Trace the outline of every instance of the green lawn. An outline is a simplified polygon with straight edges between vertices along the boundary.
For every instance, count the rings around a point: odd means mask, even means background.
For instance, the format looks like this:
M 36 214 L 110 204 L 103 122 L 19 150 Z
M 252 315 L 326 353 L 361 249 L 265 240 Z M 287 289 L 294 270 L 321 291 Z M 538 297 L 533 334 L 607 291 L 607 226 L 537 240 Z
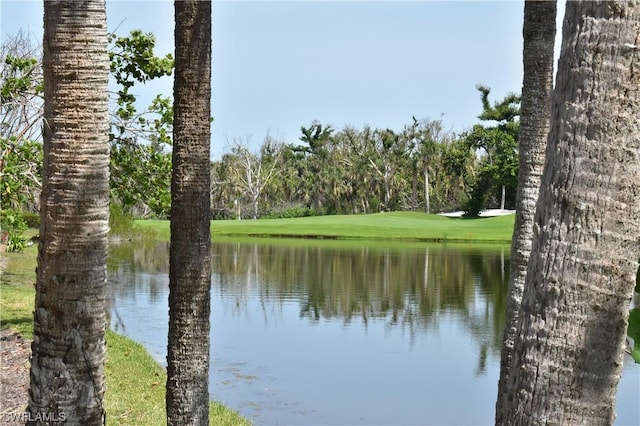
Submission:
M 308 217 L 287 219 L 231 220 L 211 221 L 212 237 L 284 237 L 293 238 L 391 240 L 401 241 L 483 243 L 510 243 L 512 236 L 515 215 L 473 219 L 461 218 L 452 218 L 416 212 L 395 212 L 364 215 L 341 215 Z M 142 230 L 151 228 L 157 230 L 159 238 L 169 239 L 169 222 L 156 220 L 136 221 L 136 226 Z
M 107 336 L 106 387 L 105 403 L 107 416 L 107 425 L 166 425 L 165 398 L 166 372 L 147 352 L 143 346 L 124 336 L 108 331 Z M 1 253 L 8 265 L 0 277 L 0 328 L 9 328 L 19 331 L 25 338 L 33 338 L 33 315 L 35 291 L 34 287 L 37 249 L 35 244 L 20 253 Z M 233 411 L 216 402 L 211 402 L 210 407 L 210 424 L 227 426 L 246 425 L 251 424 Z

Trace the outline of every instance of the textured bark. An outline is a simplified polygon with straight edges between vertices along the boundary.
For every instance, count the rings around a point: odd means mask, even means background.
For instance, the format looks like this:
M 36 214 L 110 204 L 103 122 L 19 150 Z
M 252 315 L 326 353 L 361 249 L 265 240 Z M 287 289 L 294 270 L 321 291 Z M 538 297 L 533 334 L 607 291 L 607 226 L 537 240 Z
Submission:
M 526 0 L 524 6 L 523 43 L 523 56 L 524 74 L 521 101 L 519 144 L 519 164 L 518 187 L 516 195 L 516 214 L 511 251 L 506 317 L 501 358 L 501 366 L 496 409 L 496 424 L 502 424 L 508 415 L 502 408 L 506 394 L 506 381 L 508 377 L 520 307 L 532 242 L 534 219 L 545 158 L 545 151 L 550 128 L 551 104 L 553 80 L 554 45 L 556 30 L 556 1 L 534 1 Z M 502 203 L 504 205 L 504 185 Z
M 615 417 L 615 395 L 621 372 L 624 340 L 629 307 L 638 267 L 640 224 L 640 123 L 637 118 L 640 102 L 640 71 L 638 67 L 640 34 L 639 7 L 637 2 L 567 2 L 560 62 L 552 110 L 552 125 L 534 228 L 535 236 L 528 268 L 507 388 L 506 410 L 508 424 L 611 424 Z
M 209 409 L 209 376 L 210 254 L 211 248 L 210 225 L 210 124 L 211 76 L 211 3 L 207 1 L 175 1 L 175 38 L 174 129 L 170 255 L 169 336 L 167 363 L 167 422 L 172 425 L 208 425 Z
M 104 0 L 86 1 L 48 1 L 44 3 L 44 158 L 40 237 L 39 247 L 28 411 L 33 424 L 44 424 L 48 421 L 65 420 L 70 424 L 102 424 L 104 420 L 103 397 L 105 389 L 104 380 L 106 269 L 108 225 L 108 184 L 109 180 L 108 107 L 107 87 L 109 72 L 105 4 Z

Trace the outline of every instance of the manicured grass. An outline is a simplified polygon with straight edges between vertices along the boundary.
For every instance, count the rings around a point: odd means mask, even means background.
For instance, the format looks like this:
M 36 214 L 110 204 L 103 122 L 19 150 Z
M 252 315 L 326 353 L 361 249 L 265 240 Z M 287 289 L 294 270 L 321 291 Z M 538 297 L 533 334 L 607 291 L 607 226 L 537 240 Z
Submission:
M 18 253 L 2 253 L 6 267 L 0 275 L 0 323 L 2 328 L 11 328 L 17 330 L 26 338 L 32 339 L 33 329 L 33 310 L 35 290 L 35 275 L 37 252 L 37 243 Z M 30 237 L 36 234 L 35 230 L 29 230 L 26 236 Z
M 166 372 L 148 353 L 143 346 L 126 337 L 107 331 L 107 359 L 105 368 L 107 392 L 105 396 L 105 402 L 108 425 L 166 425 L 165 399 Z M 33 308 L 35 293 L 34 289 L 37 249 L 35 245 L 19 253 L 1 253 L 7 263 L 0 279 L 0 327 L 18 330 L 25 338 L 33 338 Z M 219 403 L 214 402 L 210 404 L 210 424 L 227 426 L 250 425 L 248 421 Z
M 322 216 L 285 219 L 234 220 L 212 221 L 211 230 L 213 237 L 287 237 L 292 238 L 390 240 L 427 242 L 494 243 L 510 243 L 512 236 L 515 215 L 473 219 L 461 218 L 452 218 L 416 212 L 395 212 L 364 215 L 346 215 Z M 136 226 L 142 229 L 152 228 L 157 230 L 159 238 L 169 239 L 169 221 L 136 221 Z
M 107 361 L 106 365 L 107 393 L 105 400 L 108 424 L 125 425 L 166 425 L 165 400 L 166 372 L 146 351 L 142 345 L 116 333 L 109 331 L 107 335 Z M 210 425 L 233 426 L 250 424 L 246 419 L 216 402 L 211 402 L 210 407 Z

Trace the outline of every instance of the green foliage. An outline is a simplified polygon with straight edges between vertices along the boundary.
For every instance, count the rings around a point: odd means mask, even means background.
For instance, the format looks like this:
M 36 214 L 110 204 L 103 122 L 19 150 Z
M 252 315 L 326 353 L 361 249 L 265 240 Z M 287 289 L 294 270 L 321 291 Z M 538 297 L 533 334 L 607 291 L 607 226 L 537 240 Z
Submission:
M 126 37 L 109 36 L 114 48 L 110 51 L 111 73 L 116 83 L 120 87 L 116 100 L 117 108 L 112 117 L 110 171 L 111 203 L 118 203 L 125 214 L 142 216 L 168 217 L 170 209 L 170 199 L 171 155 L 169 151 L 171 141 L 173 118 L 173 106 L 171 97 L 159 95 L 154 98 L 149 106 L 141 112 L 138 111 L 135 96 L 129 91 L 136 84 L 143 84 L 154 79 L 171 75 L 174 64 L 172 56 L 157 57 L 154 52 L 156 40 L 153 34 L 135 30 Z
M 299 149 L 309 153 L 322 155 L 323 154 L 322 150 L 329 141 L 334 130 L 329 126 L 323 127 L 322 123 L 313 122 L 309 128 L 301 127 L 302 136 L 300 138 L 301 141 L 307 143 L 308 147 L 301 146 Z
M 154 51 L 156 40 L 154 35 L 150 33 L 145 33 L 140 30 L 132 30 L 128 37 L 118 37 L 114 34 L 109 34 L 109 42 L 113 43 L 113 48 L 109 53 L 111 65 L 111 74 L 120 88 L 118 92 L 116 115 L 125 121 L 134 118 L 136 111 L 135 105 L 136 97 L 128 91 L 137 83 L 144 83 L 159 77 L 171 75 L 174 65 L 172 55 L 168 54 L 161 58 L 155 56 Z
M 482 171 L 474 183 L 469 197 L 464 207 L 464 217 L 478 217 L 479 215 L 486 207 L 489 196 L 489 192 L 492 188 L 492 184 L 490 176 L 492 174 L 487 171 Z
M 42 143 L 27 140 L 19 141 L 14 138 L 8 139 L 0 139 L 0 150 L 3 154 L 2 159 L 2 169 L 0 169 L 0 197 L 2 209 L 35 209 L 41 185 L 43 154 Z
M 36 211 L 39 195 L 42 163 L 42 147 L 38 141 L 41 130 L 42 99 L 43 85 L 42 68 L 39 59 L 39 48 L 33 46 L 33 38 L 20 30 L 15 36 L 6 37 L 2 43 L 0 65 L 0 209 L 20 209 Z
M 27 242 L 22 236 L 14 234 L 8 233 L 7 252 L 20 252 L 27 246 Z
M 498 123 L 492 126 L 476 125 L 462 137 L 469 148 L 479 152 L 481 156 L 476 169 L 476 173 L 469 199 L 464 208 L 466 216 L 477 216 L 491 202 L 496 207 L 499 200 L 507 206 L 514 206 L 519 163 L 518 154 L 518 144 L 519 122 L 515 120 L 519 115 L 520 111 L 519 107 L 520 97 L 510 93 L 502 100 L 491 106 L 488 99 L 490 89 L 479 84 L 477 88 L 481 93 L 481 99 L 484 111 L 478 117 L 484 121 L 494 121 Z M 501 199 L 503 195 L 503 187 L 506 199 Z
M 503 100 L 494 103 L 494 107 L 491 107 L 488 98 L 490 91 L 490 87 L 479 84 L 475 87 L 481 92 L 481 100 L 483 107 L 483 112 L 477 117 L 483 121 L 512 122 L 520 115 L 520 96 L 513 93 L 508 93 Z
M 110 55 L 112 76 L 118 87 L 112 106 L 110 139 L 111 143 L 110 180 L 112 201 L 120 203 L 126 212 L 146 216 L 167 217 L 170 207 L 170 184 L 171 162 L 170 150 L 173 116 L 172 99 L 158 94 L 147 108 L 139 108 L 131 89 L 137 84 L 143 84 L 154 79 L 171 75 L 173 68 L 173 59 L 170 54 L 160 58 L 154 55 L 155 37 L 151 34 L 136 30 L 122 38 L 111 33 L 109 39 L 113 46 Z M 2 133 L 0 137 L 0 192 L 1 208 L 37 211 L 42 178 L 43 150 L 40 142 L 29 140 L 26 136 L 39 127 L 37 119 L 42 115 L 41 103 L 33 100 L 41 94 L 43 82 L 40 62 L 30 55 L 36 52 L 29 45 L 29 40 L 19 34 L 8 51 L 16 53 L 4 55 L 0 90 L 2 97 Z
M 640 363 L 640 308 L 635 308 L 630 310 L 627 329 L 627 335 L 634 340 L 634 345 L 632 350 L 631 355 L 636 363 Z M 640 293 L 640 269 L 639 267 L 636 277 L 636 284 L 634 290 L 636 293 Z
M 263 216 L 263 218 L 273 219 L 290 218 L 306 217 L 313 216 L 317 216 L 322 215 L 322 212 L 318 212 L 317 210 L 307 207 L 298 206 L 296 207 L 292 207 L 279 212 L 274 211 L 270 213 Z
M 239 162 L 240 152 L 233 150 L 212 164 L 212 215 L 217 219 L 244 218 L 253 216 L 248 206 L 255 206 L 255 195 L 259 204 L 260 217 L 275 217 L 314 214 L 355 214 L 402 210 L 443 211 L 459 210 L 467 199 L 471 184 L 477 173 L 474 169 L 475 153 L 467 144 L 452 133 L 444 130 L 440 121 L 412 118 L 413 122 L 400 130 L 346 127 L 340 130 L 315 122 L 308 127 L 301 127 L 301 145 L 282 144 L 280 155 L 269 154 L 273 149 L 264 143 L 259 154 L 251 157 L 251 167 L 246 166 L 250 161 Z M 267 176 L 274 165 L 276 178 L 266 183 L 256 177 Z M 304 208 L 284 213 L 293 206 Z M 257 183 L 253 187 L 246 184 L 250 179 Z M 264 182 L 264 191 L 254 190 Z
M 22 211 L 21 216 L 24 221 L 29 228 L 33 228 L 38 229 L 40 224 L 40 217 L 39 213 L 29 212 L 23 212 Z
M 631 355 L 636 363 L 640 363 L 640 308 L 635 308 L 630 311 L 628 324 L 627 335 L 633 339 L 634 343 L 634 347 L 631 353 Z
M 109 226 L 110 234 L 122 237 L 131 237 L 133 233 L 133 227 L 134 219 L 132 215 L 125 213 L 120 205 L 115 203 L 110 203 L 109 208 Z
M 22 96 L 26 94 L 42 94 L 43 88 L 41 83 L 34 84 L 34 75 L 37 71 L 39 64 L 36 58 L 28 58 L 18 57 L 11 55 L 6 55 L 4 60 L 7 70 L 7 74 L 3 79 L 0 89 L 0 102 L 3 104 L 10 103 Z
M 0 210 L 0 240 L 2 243 L 7 245 L 7 252 L 21 252 L 26 246 L 26 240 L 22 235 L 27 228 L 27 226 L 20 213 L 14 210 Z
M 171 166 L 171 155 L 164 152 L 158 144 L 119 143 L 111 145 L 110 169 L 110 183 L 112 203 L 118 203 L 123 210 L 130 214 L 135 214 L 139 216 L 147 216 L 151 215 L 156 217 L 165 218 L 169 216 L 171 199 L 170 192 Z
M 0 225 L 3 230 L 8 231 L 12 231 L 18 234 L 22 234 L 27 228 L 27 225 L 19 212 L 12 210 L 2 210 L 0 213 Z

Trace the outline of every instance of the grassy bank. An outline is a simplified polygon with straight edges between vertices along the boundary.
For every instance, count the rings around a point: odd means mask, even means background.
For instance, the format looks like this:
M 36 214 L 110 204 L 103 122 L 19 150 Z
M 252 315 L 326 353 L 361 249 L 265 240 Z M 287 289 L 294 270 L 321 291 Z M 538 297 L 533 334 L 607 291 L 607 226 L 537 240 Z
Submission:
M 166 372 L 146 351 L 143 346 L 125 337 L 109 331 L 107 337 L 106 383 L 107 391 L 105 398 L 108 425 L 166 425 L 165 406 L 165 394 Z M 2 253 L 7 265 L 0 278 L 0 322 L 2 328 L 11 328 L 19 331 L 27 338 L 32 338 L 33 320 L 34 287 L 37 247 L 33 246 L 20 253 Z M 220 404 L 212 402 L 210 408 L 210 425 L 249 425 L 245 419 Z
M 390 240 L 401 241 L 469 243 L 510 243 L 513 231 L 514 215 L 474 219 L 445 217 L 436 215 L 414 212 L 394 212 L 365 215 L 345 215 L 306 217 L 289 219 L 232 220 L 212 221 L 211 230 L 213 238 L 220 237 L 277 237 L 292 238 Z M 169 239 L 169 221 L 148 220 L 136 222 L 136 226 L 142 230 L 151 228 L 157 230 L 159 238 Z

